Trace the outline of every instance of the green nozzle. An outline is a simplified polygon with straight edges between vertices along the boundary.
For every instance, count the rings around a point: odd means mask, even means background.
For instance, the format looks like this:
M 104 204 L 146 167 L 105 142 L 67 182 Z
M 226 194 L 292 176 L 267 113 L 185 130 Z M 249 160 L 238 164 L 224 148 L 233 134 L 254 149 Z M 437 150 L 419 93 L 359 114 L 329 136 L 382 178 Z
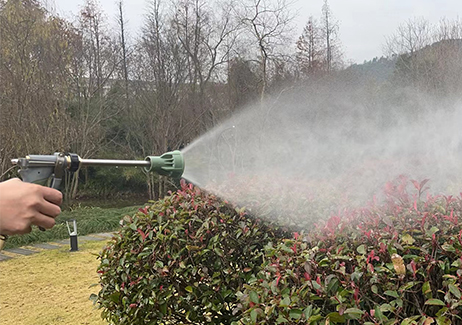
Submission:
M 160 156 L 149 156 L 144 159 L 151 163 L 150 167 L 145 169 L 149 172 L 153 171 L 161 175 L 168 176 L 173 178 L 177 178 L 181 177 L 184 171 L 184 161 L 182 153 L 178 150 L 165 153 Z

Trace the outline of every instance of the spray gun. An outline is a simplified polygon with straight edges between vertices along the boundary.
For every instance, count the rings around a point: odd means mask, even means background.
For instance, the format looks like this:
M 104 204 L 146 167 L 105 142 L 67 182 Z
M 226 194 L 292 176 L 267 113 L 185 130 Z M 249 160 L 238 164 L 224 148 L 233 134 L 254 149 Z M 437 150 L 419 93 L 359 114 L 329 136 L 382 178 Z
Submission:
M 57 189 L 60 189 L 62 181 L 66 172 L 74 173 L 82 167 L 91 166 L 109 166 L 132 167 L 143 167 L 146 172 L 154 172 L 158 174 L 175 178 L 179 178 L 183 174 L 184 168 L 184 161 L 182 153 L 178 150 L 167 152 L 160 156 L 149 156 L 142 160 L 122 160 L 100 159 L 82 159 L 76 154 L 59 152 L 52 155 L 29 155 L 24 158 L 12 159 L 13 164 L 19 166 L 19 172 L 20 176 L 24 182 L 35 183 Z M 5 236 L 0 236 L 0 251 L 4 243 Z
M 19 173 L 23 181 L 48 186 L 56 189 L 60 188 L 62 180 L 66 171 L 73 173 L 77 171 L 82 167 L 91 166 L 109 166 L 132 167 L 144 167 L 146 172 L 155 172 L 161 175 L 178 178 L 183 174 L 184 168 L 184 160 L 181 152 L 177 150 L 162 154 L 161 156 L 149 156 L 142 160 L 122 160 L 100 159 L 82 159 L 77 154 L 69 153 L 56 153 L 53 155 L 29 155 L 24 158 L 12 159 L 12 163 L 19 166 Z

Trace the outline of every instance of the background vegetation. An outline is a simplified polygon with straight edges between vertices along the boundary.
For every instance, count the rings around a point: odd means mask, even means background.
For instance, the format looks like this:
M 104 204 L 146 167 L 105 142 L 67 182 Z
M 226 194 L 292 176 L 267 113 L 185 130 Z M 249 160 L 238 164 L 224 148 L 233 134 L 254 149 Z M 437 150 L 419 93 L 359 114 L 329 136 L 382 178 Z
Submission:
M 383 108 L 383 102 L 396 104 L 394 109 L 416 119 L 424 108 L 411 102 L 395 90 L 410 87 L 435 96 L 442 101 L 462 92 L 462 25 L 460 21 L 441 20 L 437 25 L 421 19 L 409 20 L 387 39 L 384 56 L 362 64 L 348 65 L 343 55 L 339 34 L 340 26 L 326 0 L 318 13 L 309 19 L 302 34 L 292 38 L 293 5 L 288 1 L 251 0 L 227 1 L 180 0 L 167 2 L 151 1 L 138 38 L 127 38 L 122 0 L 119 4 L 118 30 L 110 30 L 96 1 L 86 0 L 76 20 L 71 22 L 45 10 L 38 0 L 1 0 L 0 5 L 1 62 L 0 97 L 0 174 L 2 179 L 12 176 L 10 159 L 32 153 L 50 154 L 56 151 L 73 151 L 84 158 L 101 157 L 134 159 L 183 147 L 231 114 L 251 102 L 260 102 L 271 94 L 279 94 L 290 88 L 317 89 L 316 85 L 327 81 L 339 84 L 359 84 L 363 86 L 363 109 L 367 116 L 379 116 L 384 127 L 393 123 L 394 112 Z M 123 171 L 87 169 L 75 174 L 66 184 L 66 196 L 71 199 L 81 196 L 106 196 L 129 191 L 141 192 L 150 198 L 162 197 L 171 184 L 169 180 L 127 169 Z M 331 111 L 311 112 L 318 119 L 330 116 Z

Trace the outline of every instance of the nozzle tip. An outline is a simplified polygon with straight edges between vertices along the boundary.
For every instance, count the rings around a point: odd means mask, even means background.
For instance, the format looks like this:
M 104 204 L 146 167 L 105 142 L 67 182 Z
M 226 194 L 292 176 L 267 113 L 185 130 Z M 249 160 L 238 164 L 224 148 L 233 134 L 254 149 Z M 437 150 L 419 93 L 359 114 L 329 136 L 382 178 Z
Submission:
M 17 165 L 18 164 L 18 160 L 16 157 L 15 159 L 11 159 L 11 163 L 14 165 Z

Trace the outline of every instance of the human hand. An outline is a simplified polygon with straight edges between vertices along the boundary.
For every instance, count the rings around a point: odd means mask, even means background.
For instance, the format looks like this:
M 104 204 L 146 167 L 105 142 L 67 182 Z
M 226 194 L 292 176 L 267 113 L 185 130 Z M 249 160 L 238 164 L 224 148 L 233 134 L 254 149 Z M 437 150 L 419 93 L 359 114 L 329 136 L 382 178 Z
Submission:
M 31 225 L 39 226 L 48 229 L 52 228 L 55 224 L 54 218 L 60 214 L 61 210 L 59 206 L 62 202 L 62 193 L 57 190 L 35 184 L 23 182 L 19 179 L 15 178 L 0 183 L 0 234 L 4 235 L 23 234 L 31 232 Z

